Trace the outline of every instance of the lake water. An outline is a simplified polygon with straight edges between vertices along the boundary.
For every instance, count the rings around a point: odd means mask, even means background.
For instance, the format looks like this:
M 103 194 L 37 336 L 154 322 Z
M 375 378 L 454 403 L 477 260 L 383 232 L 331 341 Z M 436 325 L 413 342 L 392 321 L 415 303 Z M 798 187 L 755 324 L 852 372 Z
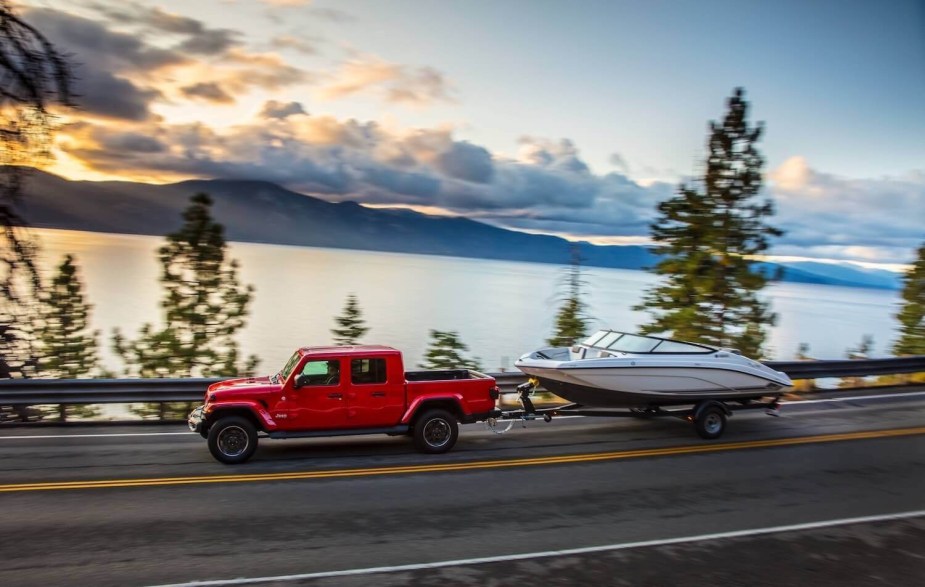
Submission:
M 542 345 L 551 332 L 566 269 L 555 265 L 243 243 L 230 243 L 230 255 L 239 260 L 241 281 L 257 288 L 247 326 L 238 334 L 242 352 L 261 357 L 260 372 L 276 372 L 297 346 L 330 344 L 334 317 L 341 314 L 347 294 L 356 293 L 369 328 L 363 342 L 395 346 L 405 352 L 409 366 L 420 362 L 428 344 L 430 329 L 455 330 L 488 372 L 511 368 L 515 358 Z M 103 331 L 101 354 L 105 365 L 121 374 L 121 363 L 109 348 L 112 329 L 118 327 L 132 338 L 144 322 L 160 323 L 159 303 L 161 295 L 156 251 L 164 239 L 157 237 L 35 229 L 42 245 L 41 267 L 50 272 L 67 252 L 76 255 L 87 298 L 92 305 L 92 328 Z M 857 346 L 865 333 L 874 336 L 875 356 L 886 356 L 896 335 L 895 315 L 900 299 L 897 292 L 827 286 L 780 283 L 765 290 L 779 319 L 768 343 L 773 359 L 792 359 L 800 342 L 809 343 L 814 358 L 843 358 L 848 347 Z M 656 278 L 642 271 L 587 268 L 585 275 L 592 326 L 631 330 L 646 321 L 647 314 L 631 310 Z

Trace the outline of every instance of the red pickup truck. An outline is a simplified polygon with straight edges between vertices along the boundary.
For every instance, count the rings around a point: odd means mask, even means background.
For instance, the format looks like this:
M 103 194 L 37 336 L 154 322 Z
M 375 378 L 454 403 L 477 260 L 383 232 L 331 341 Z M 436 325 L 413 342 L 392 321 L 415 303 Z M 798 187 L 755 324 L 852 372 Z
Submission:
M 256 450 L 259 432 L 271 438 L 296 438 L 366 434 L 411 435 L 418 450 L 429 453 L 442 453 L 452 449 L 458 437 L 458 423 L 482 421 L 501 414 L 494 406 L 499 392 L 494 378 L 465 369 L 405 372 L 400 351 L 384 346 L 352 346 L 348 347 L 308 347 L 297 350 L 279 373 L 269 377 L 228 380 L 210 385 L 205 396 L 205 403 L 189 414 L 189 428 L 207 439 L 210 452 L 219 461 L 229 464 L 241 463 L 249 459 Z

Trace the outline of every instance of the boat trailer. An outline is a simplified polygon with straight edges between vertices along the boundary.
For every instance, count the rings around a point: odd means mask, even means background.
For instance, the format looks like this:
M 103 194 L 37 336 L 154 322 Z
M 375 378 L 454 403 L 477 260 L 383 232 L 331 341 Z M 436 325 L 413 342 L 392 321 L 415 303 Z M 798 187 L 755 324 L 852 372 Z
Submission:
M 548 408 L 536 408 L 531 399 L 540 384 L 532 378 L 516 387 L 521 409 L 508 411 L 496 410 L 486 422 L 487 427 L 496 434 L 502 434 L 510 430 L 517 421 L 522 422 L 522 427 L 526 427 L 527 422 L 541 418 L 548 423 L 556 416 L 617 417 L 628 417 L 640 419 L 663 417 L 672 417 L 692 423 L 698 436 L 710 440 L 719 438 L 725 430 L 727 418 L 737 411 L 751 409 L 764 409 L 768 415 L 779 416 L 780 402 L 780 395 L 773 396 L 769 401 L 760 401 L 752 399 L 731 400 L 723 400 L 715 398 L 699 400 L 691 406 L 683 405 L 668 409 L 664 406 L 654 405 L 636 408 L 613 409 L 588 407 L 575 402 Z

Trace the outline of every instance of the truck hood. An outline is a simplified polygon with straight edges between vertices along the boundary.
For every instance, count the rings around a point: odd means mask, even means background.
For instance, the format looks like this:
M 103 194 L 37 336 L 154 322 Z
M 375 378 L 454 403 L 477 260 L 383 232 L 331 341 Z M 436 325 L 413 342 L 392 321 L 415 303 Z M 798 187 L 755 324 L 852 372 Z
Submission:
M 207 392 L 207 398 L 213 398 L 216 400 L 228 400 L 238 396 L 245 396 L 252 399 L 255 395 L 269 394 L 279 392 L 282 386 L 278 384 L 271 382 L 269 377 L 252 377 L 227 380 L 210 385 Z

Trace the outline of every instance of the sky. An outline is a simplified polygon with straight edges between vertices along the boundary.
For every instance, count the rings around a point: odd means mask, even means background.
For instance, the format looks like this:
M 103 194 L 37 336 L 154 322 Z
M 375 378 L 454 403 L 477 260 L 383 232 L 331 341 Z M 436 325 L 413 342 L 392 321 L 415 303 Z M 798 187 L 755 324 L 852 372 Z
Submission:
M 79 111 L 62 112 L 55 159 L 47 169 L 71 179 L 167 182 L 196 178 L 264 179 L 325 199 L 464 216 L 499 226 L 606 244 L 646 244 L 657 205 L 702 170 L 709 121 L 721 119 L 733 88 L 744 87 L 751 120 L 766 127 L 759 148 L 766 159 L 763 196 L 776 204 L 772 223 L 787 231 L 770 250 L 776 257 L 850 261 L 894 268 L 912 261 L 925 236 L 925 6 L 921 0 L 677 1 L 450 0 L 30 0 L 17 2 L 24 16 L 76 62 Z

